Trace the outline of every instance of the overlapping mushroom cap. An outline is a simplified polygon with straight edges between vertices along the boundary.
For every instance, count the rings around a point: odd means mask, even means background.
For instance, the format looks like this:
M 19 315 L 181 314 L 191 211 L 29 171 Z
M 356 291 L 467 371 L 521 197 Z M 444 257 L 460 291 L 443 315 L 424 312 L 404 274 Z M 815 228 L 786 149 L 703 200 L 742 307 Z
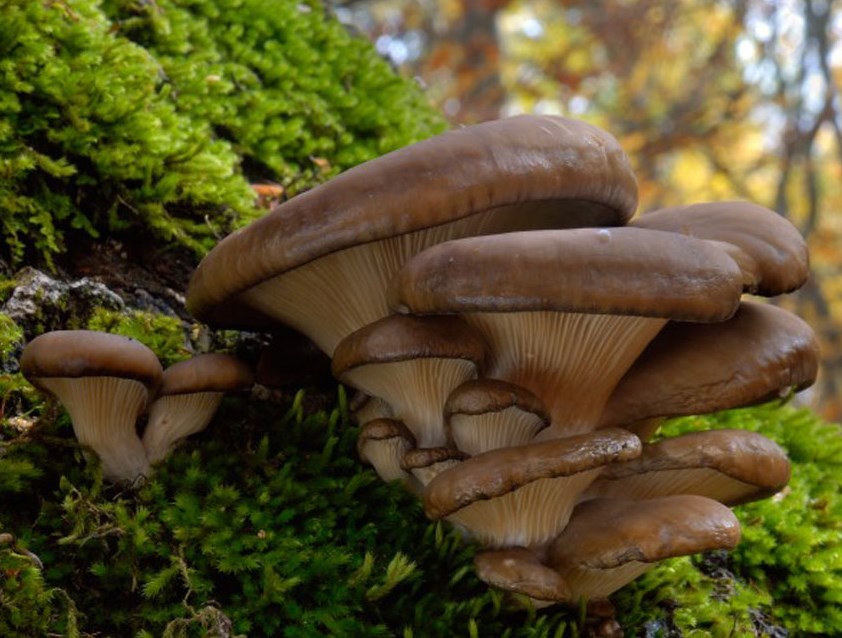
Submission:
M 188 309 L 197 317 L 215 325 L 258 328 L 282 321 L 308 335 L 329 355 L 344 336 L 388 314 L 384 291 L 390 278 L 409 256 L 448 238 L 529 228 L 623 225 L 633 214 L 637 199 L 636 182 L 625 155 L 614 138 L 591 125 L 555 116 L 520 116 L 455 130 L 391 153 L 346 171 L 323 185 L 295 197 L 245 229 L 228 236 L 203 260 L 192 277 L 187 296 Z
M 241 360 L 231 355 L 219 353 L 207 353 L 175 364 L 164 371 L 161 385 L 156 398 L 150 407 L 149 416 L 142 440 L 150 463 L 156 463 L 164 459 L 176 445 L 188 436 L 204 429 L 213 417 L 225 393 L 249 388 L 253 384 L 254 376 L 250 367 Z
M 359 453 L 386 480 L 398 479 L 422 497 L 428 517 L 447 519 L 487 547 L 475 561 L 480 578 L 493 585 L 524 594 L 543 604 L 605 597 L 661 558 L 734 545 L 740 528 L 726 505 L 768 495 L 785 484 L 790 468 L 780 448 L 757 434 L 729 431 L 698 433 L 645 445 L 661 418 L 745 405 L 810 384 L 816 373 L 816 342 L 808 326 L 779 309 L 740 302 L 743 294 L 781 295 L 802 285 L 808 273 L 807 249 L 794 227 L 772 211 L 746 202 L 710 203 L 652 212 L 628 223 L 636 204 L 636 185 L 618 143 L 600 130 L 562 118 L 525 116 L 460 129 L 371 161 L 279 206 L 269 216 L 224 240 L 199 266 L 188 290 L 188 306 L 198 317 L 218 325 L 258 327 L 281 321 L 306 334 L 331 356 L 334 376 L 373 398 L 355 412 L 361 424 Z
M 594 429 L 605 402 L 618 380 L 669 319 L 722 322 L 736 311 L 742 291 L 742 274 L 732 258 L 715 243 L 666 232 L 627 228 L 528 231 L 454 240 L 434 246 L 409 260 L 392 282 L 391 301 L 394 309 L 418 314 L 459 313 L 485 336 L 491 348 L 488 376 L 510 381 L 533 392 L 546 404 L 553 422 L 540 437 L 566 436 Z

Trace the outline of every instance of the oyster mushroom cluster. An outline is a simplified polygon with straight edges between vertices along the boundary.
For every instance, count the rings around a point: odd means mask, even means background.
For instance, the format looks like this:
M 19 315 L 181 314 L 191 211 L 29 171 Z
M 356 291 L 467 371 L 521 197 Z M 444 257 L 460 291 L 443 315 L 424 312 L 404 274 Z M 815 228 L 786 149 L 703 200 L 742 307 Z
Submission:
M 100 459 L 105 480 L 134 482 L 150 475 L 151 466 L 164 460 L 175 447 L 188 436 L 204 429 L 212 419 L 225 393 L 246 389 L 252 385 L 252 371 L 244 362 L 230 355 L 217 353 L 199 355 L 164 369 L 156 356 L 148 347 L 133 339 L 114 334 L 83 330 L 60 330 L 42 334 L 29 342 L 23 352 L 20 363 L 22 373 L 36 388 L 57 398 L 68 411 L 77 440 Z M 142 436 L 138 434 L 138 423 L 143 415 L 147 416 Z
M 661 559 L 736 545 L 741 530 L 729 506 L 775 493 L 789 480 L 789 464 L 781 448 L 759 435 L 740 431 L 703 432 L 650 442 L 662 419 L 757 403 L 811 384 L 817 369 L 817 341 L 806 323 L 777 307 L 743 299 L 744 294 L 774 296 L 798 289 L 808 274 L 807 250 L 796 229 L 776 213 L 747 202 L 702 203 L 633 217 L 637 204 L 636 180 L 616 139 L 589 124 L 553 116 L 519 116 L 455 130 L 372 160 L 282 204 L 265 217 L 225 239 L 198 265 L 186 301 L 195 316 L 213 325 L 262 330 L 288 325 L 310 337 L 332 360 L 333 374 L 364 397 L 353 406 L 360 424 L 359 453 L 386 481 L 399 480 L 420 497 L 429 518 L 447 520 L 485 547 L 475 560 L 479 578 L 494 586 L 527 595 L 540 604 L 602 600 Z

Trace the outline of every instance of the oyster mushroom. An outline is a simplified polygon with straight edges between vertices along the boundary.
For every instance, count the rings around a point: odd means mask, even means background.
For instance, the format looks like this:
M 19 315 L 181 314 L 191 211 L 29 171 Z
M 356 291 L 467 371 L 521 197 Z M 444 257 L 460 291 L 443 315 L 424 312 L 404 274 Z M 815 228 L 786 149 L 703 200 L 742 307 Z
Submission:
M 476 455 L 439 474 L 428 484 L 424 494 L 424 509 L 428 517 L 434 520 L 444 518 L 467 531 L 483 545 L 494 548 L 518 546 L 538 550 L 558 535 L 567 523 L 571 511 L 582 493 L 606 465 L 633 458 L 640 453 L 640 443 L 636 436 L 621 429 L 605 429 L 588 434 L 493 450 Z
M 739 522 L 729 508 L 713 500 L 693 495 L 678 495 L 648 500 L 598 499 L 584 502 L 576 507 L 566 528 L 549 546 L 547 565 L 558 572 L 570 588 L 571 598 L 564 602 L 575 603 L 581 600 L 603 599 L 642 574 L 657 562 L 668 558 L 693 554 L 714 549 L 731 549 L 738 543 L 740 536 Z
M 436 477 L 447 470 L 454 467 L 467 457 L 463 452 L 445 447 L 438 447 L 434 448 L 420 448 L 407 452 L 402 460 L 401 467 L 412 474 L 422 486 L 426 486 Z
M 600 419 L 601 426 L 613 427 L 620 426 L 633 430 L 645 439 L 651 436 L 662 418 L 706 413 L 764 402 L 785 393 L 803 388 L 814 382 L 818 368 L 818 347 L 814 331 L 800 318 L 780 308 L 767 304 L 743 302 L 733 317 L 720 323 L 704 324 L 672 322 L 651 342 L 619 382 L 608 399 Z
M 784 450 L 774 442 L 757 433 L 740 430 L 723 429 L 691 433 L 644 445 L 641 455 L 626 462 L 613 464 L 605 469 L 583 495 L 582 500 L 601 498 L 648 499 L 678 494 L 694 494 L 713 499 L 730 506 L 768 497 L 782 489 L 790 479 L 790 464 Z
M 35 338 L 25 347 L 20 362 L 22 373 L 35 387 L 55 396 L 67 409 L 78 441 L 97 455 L 101 461 L 104 478 L 113 481 L 133 481 L 149 474 L 149 463 L 142 443 L 135 429 L 138 418 L 147 406 L 148 399 L 160 381 L 162 373 L 161 365 L 154 353 L 140 342 L 119 335 L 83 330 L 63 330 L 43 334 Z
M 458 129 L 393 152 L 350 169 L 322 185 L 284 202 L 263 218 L 224 239 L 203 259 L 192 277 L 187 294 L 187 307 L 196 317 L 211 324 L 242 328 L 262 328 L 282 322 L 306 334 L 331 356 L 338 342 L 350 333 L 389 314 L 385 294 L 388 282 L 408 257 L 448 238 L 529 228 L 620 225 L 634 213 L 637 199 L 636 182 L 623 152 L 614 138 L 589 124 L 552 116 L 520 116 Z
M 386 418 L 378 418 L 367 422 L 363 425 L 358 436 L 357 445 L 358 455 L 362 461 L 373 466 L 378 475 L 386 482 L 400 480 L 411 491 L 417 492 L 420 488 L 415 478 L 400 465 L 405 455 L 416 447 L 415 437 L 403 423 L 394 419 Z
M 486 356 L 486 344 L 478 333 L 458 317 L 421 317 L 393 315 L 366 326 L 345 338 L 337 347 L 333 361 L 333 373 L 338 379 L 388 403 L 396 419 L 402 421 L 412 432 L 420 448 L 439 447 L 446 444 L 443 409 L 446 398 L 452 390 L 467 380 L 475 377 Z
M 468 381 L 455 389 L 448 397 L 444 409 L 448 438 L 458 449 L 470 455 L 474 455 L 488 450 L 524 444 L 530 442 L 536 434 L 549 424 L 549 416 L 540 400 L 526 389 L 500 380 L 486 378 Z
M 149 410 L 149 416 L 142 440 L 149 462 L 153 464 L 160 462 L 185 438 L 204 429 L 212 419 L 226 393 L 250 388 L 254 380 L 253 372 L 245 362 L 231 355 L 209 352 L 175 364 L 164 371 L 159 391 Z
M 553 423 L 537 436 L 542 439 L 587 432 L 596 428 L 606 400 L 618 381 L 669 319 L 697 321 L 723 321 L 736 311 L 742 291 L 742 275 L 736 263 L 717 244 L 672 233 L 631 228 L 532 231 L 454 240 L 434 246 L 410 259 L 394 279 L 391 294 L 392 305 L 397 311 L 421 314 L 459 313 L 485 336 L 491 348 L 485 376 L 506 380 L 532 391 L 547 407 Z
M 504 590 L 528 596 L 539 607 L 561 601 L 572 600 L 572 591 L 559 573 L 543 564 L 533 552 L 524 548 L 517 547 L 496 550 L 484 551 L 475 555 L 474 562 L 476 573 L 479 579 L 491 586 Z
M 747 292 L 768 296 L 791 292 L 803 285 L 809 273 L 809 261 L 806 243 L 795 227 L 787 220 L 775 212 L 753 203 L 740 201 L 703 203 L 662 209 L 642 215 L 631 222 L 630 226 L 678 233 L 697 238 L 722 242 L 735 249 L 726 249 L 740 265 L 744 275 L 744 286 Z

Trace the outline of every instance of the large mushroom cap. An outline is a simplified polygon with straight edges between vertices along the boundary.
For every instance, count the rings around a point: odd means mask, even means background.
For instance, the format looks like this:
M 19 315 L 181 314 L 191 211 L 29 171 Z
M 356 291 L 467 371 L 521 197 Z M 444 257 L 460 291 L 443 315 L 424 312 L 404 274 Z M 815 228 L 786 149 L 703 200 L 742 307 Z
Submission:
M 618 384 L 607 403 L 601 419 L 602 426 L 627 426 L 654 417 L 700 414 L 762 402 L 790 391 L 804 388 L 815 380 L 818 367 L 818 345 L 812 329 L 795 315 L 772 305 L 743 302 L 734 316 L 727 321 L 710 324 L 670 323 L 652 341 Z
M 157 385 L 161 378 L 162 368 L 158 359 L 150 349 L 136 340 L 119 335 L 88 330 L 60 330 L 43 334 L 32 340 L 25 348 L 20 361 L 21 371 L 28 380 L 39 389 L 46 390 L 42 380 L 50 378 L 71 378 L 108 376 L 137 380 L 150 389 Z
M 690 433 L 644 445 L 641 455 L 626 462 L 613 464 L 605 469 L 598 479 L 591 485 L 583 498 L 602 498 L 647 499 L 678 494 L 695 494 L 716 500 L 730 506 L 767 497 L 777 492 L 785 486 L 790 476 L 790 464 L 783 449 L 775 443 L 762 435 L 750 431 L 725 429 Z
M 521 116 L 458 129 L 393 152 L 350 169 L 326 183 L 289 200 L 247 228 L 228 236 L 202 261 L 191 279 L 186 304 L 194 316 L 213 324 L 230 324 L 232 314 L 242 328 L 250 319 L 230 301 L 241 292 L 283 273 L 330 253 L 354 246 L 451 222 L 480 211 L 532 202 L 543 212 L 561 218 L 560 225 L 618 225 L 628 220 L 637 206 L 637 186 L 628 161 L 615 139 L 589 124 L 552 116 Z
M 737 247 L 742 254 L 742 258 L 737 257 L 747 277 L 746 286 L 750 292 L 768 296 L 790 292 L 802 286 L 809 273 L 808 253 L 806 243 L 794 226 L 779 214 L 756 204 L 740 201 L 705 203 L 663 209 L 642 215 L 630 223 L 634 227 L 668 231 L 708 240 L 722 241 Z
M 736 263 L 721 248 L 710 242 L 671 233 L 633 228 L 587 229 L 526 231 L 453 240 L 431 247 L 408 261 L 393 281 L 390 301 L 394 309 L 418 314 L 441 313 L 552 311 L 643 316 L 698 321 L 720 321 L 732 315 L 737 307 L 742 289 L 742 276 Z

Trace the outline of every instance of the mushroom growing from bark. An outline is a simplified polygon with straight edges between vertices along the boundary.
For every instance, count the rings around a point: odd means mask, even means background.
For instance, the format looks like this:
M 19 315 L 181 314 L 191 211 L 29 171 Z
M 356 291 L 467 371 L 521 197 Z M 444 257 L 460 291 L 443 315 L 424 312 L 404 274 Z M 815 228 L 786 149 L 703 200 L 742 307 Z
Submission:
M 420 314 L 459 313 L 485 336 L 491 348 L 487 376 L 502 379 L 529 389 L 545 403 L 553 423 L 538 435 L 540 439 L 571 435 L 596 429 L 604 404 L 617 382 L 669 319 L 697 321 L 723 321 L 736 311 L 742 291 L 742 274 L 733 259 L 715 243 L 666 232 L 629 228 L 521 232 L 454 240 L 432 247 L 409 260 L 393 281 L 392 306 L 399 311 Z
M 438 447 L 446 444 L 443 409 L 447 396 L 464 381 L 475 377 L 482 367 L 486 354 L 486 344 L 480 335 L 459 317 L 437 317 L 389 316 L 348 335 L 337 347 L 333 362 L 333 373 L 338 379 L 388 403 L 395 417 L 409 428 L 421 448 Z
M 449 238 L 530 228 L 620 225 L 628 220 L 636 208 L 637 186 L 627 160 L 615 139 L 589 124 L 552 116 L 520 116 L 458 129 L 393 152 L 353 168 L 318 187 L 294 197 L 248 227 L 226 237 L 201 263 L 191 279 L 186 304 L 195 317 L 212 324 L 251 328 L 284 323 L 306 334 L 330 355 L 343 337 L 389 314 L 385 294 L 389 280 L 409 256 Z
M 80 330 L 63 330 L 42 334 L 31 341 L 23 351 L 20 363 L 22 373 L 35 387 L 53 395 L 62 403 L 69 413 L 77 440 L 100 458 L 105 479 L 113 481 L 132 481 L 149 474 L 149 463 L 142 443 L 135 429 L 139 415 L 143 412 L 162 375 L 161 365 L 154 353 L 138 341 L 114 334 Z
M 149 416 L 142 440 L 149 462 L 153 464 L 161 461 L 185 438 L 204 429 L 211 420 L 226 393 L 250 388 L 253 383 L 252 369 L 243 361 L 231 355 L 209 352 L 175 364 L 164 371 L 159 391 L 149 410 Z

